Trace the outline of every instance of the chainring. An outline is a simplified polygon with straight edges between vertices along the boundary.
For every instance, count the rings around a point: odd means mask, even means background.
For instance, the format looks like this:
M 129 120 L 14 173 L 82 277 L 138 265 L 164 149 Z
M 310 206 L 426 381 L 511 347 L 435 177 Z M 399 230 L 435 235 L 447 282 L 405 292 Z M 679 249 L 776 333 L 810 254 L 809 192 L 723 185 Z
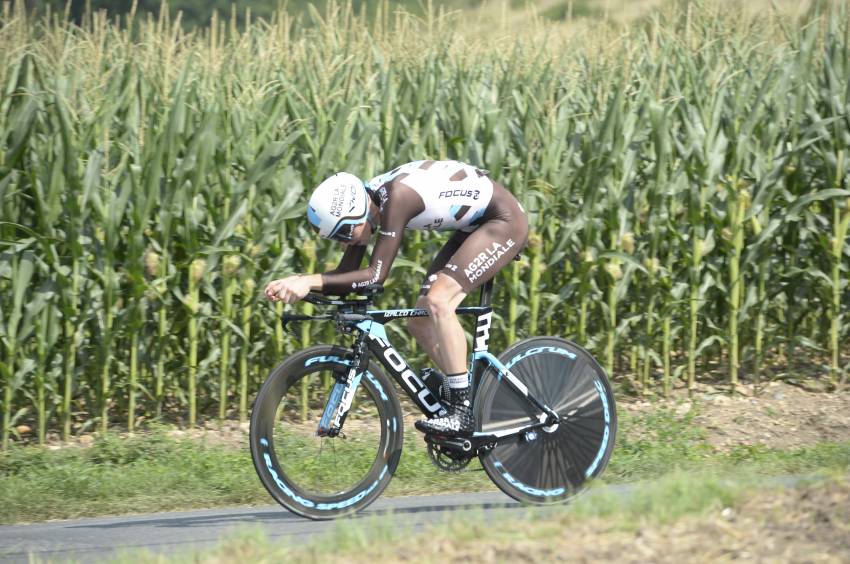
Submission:
M 474 455 L 463 455 L 451 449 L 435 444 L 430 441 L 426 441 L 428 446 L 428 454 L 431 461 L 440 471 L 453 473 L 462 471 L 468 466 Z

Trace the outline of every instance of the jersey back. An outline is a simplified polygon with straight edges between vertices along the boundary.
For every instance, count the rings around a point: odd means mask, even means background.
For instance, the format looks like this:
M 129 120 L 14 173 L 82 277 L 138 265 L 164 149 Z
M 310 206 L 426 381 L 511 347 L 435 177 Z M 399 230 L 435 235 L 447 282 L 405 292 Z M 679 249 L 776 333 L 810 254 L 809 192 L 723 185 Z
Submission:
M 424 204 L 424 210 L 409 221 L 405 228 L 419 230 L 452 230 L 471 231 L 475 229 L 475 224 L 484 214 L 493 196 L 493 184 L 484 171 L 462 162 L 450 161 L 415 161 L 400 166 L 369 181 L 369 187 L 373 190 L 377 190 L 383 207 L 387 198 L 386 189 L 393 180 L 398 180 L 415 191 L 421 198 Z

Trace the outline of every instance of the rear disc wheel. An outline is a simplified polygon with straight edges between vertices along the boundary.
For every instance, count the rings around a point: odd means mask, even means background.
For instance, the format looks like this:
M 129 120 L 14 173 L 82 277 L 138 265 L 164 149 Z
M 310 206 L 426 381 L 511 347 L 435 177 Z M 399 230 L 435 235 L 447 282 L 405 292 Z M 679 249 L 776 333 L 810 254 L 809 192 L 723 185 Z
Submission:
M 537 337 L 518 342 L 498 358 L 528 389 L 529 393 L 558 414 L 561 422 L 515 438 L 503 439 L 493 448 L 478 455 L 490 479 L 504 492 L 519 501 L 538 504 L 561 502 L 581 490 L 587 480 L 599 476 L 607 465 L 614 445 L 617 423 L 614 399 L 605 371 L 587 351 L 570 341 L 552 337 Z M 476 421 L 481 432 L 488 433 L 519 427 L 538 422 L 539 411 L 523 396 L 513 389 L 491 369 L 486 371 L 476 394 L 475 405 Z

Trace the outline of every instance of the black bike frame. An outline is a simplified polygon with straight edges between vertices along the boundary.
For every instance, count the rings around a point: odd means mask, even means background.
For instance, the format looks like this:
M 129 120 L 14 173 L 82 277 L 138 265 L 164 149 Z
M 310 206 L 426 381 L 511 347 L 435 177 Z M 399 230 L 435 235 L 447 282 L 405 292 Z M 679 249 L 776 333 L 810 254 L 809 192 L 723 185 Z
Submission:
M 412 309 L 386 310 L 371 310 L 366 313 L 372 319 L 356 324 L 362 333 L 371 355 L 379 361 L 426 417 L 436 417 L 446 413 L 444 408 L 405 360 L 395 349 L 389 341 L 384 326 L 388 322 L 398 318 L 429 317 L 429 312 L 424 309 Z M 487 341 L 492 314 L 492 309 L 488 304 L 476 307 L 460 307 L 455 312 L 462 315 L 478 315 L 478 328 L 475 334 L 483 335 L 477 339 L 483 343 L 483 351 L 487 352 Z M 481 365 L 473 354 L 473 375 L 477 366 Z
M 387 322 L 400 318 L 427 317 L 430 313 L 424 309 L 414 308 L 390 310 L 368 310 L 362 320 L 349 322 L 361 330 L 354 348 L 355 358 L 351 365 L 351 373 L 363 368 L 359 358 L 364 352 L 362 346 L 364 342 L 373 356 L 377 358 L 419 409 L 429 418 L 446 414 L 445 408 L 391 344 L 387 336 L 384 326 Z M 527 425 L 514 431 L 526 430 L 557 423 L 557 414 L 530 394 L 527 387 L 518 379 L 494 356 L 488 352 L 489 335 L 492 319 L 491 299 L 493 283 L 491 279 L 482 286 L 478 306 L 456 308 L 456 313 L 463 315 L 478 315 L 471 362 L 473 396 L 487 368 L 492 366 L 500 379 L 504 379 L 519 395 L 526 397 L 541 413 L 538 424 Z M 355 374 L 350 374 L 350 380 Z M 500 432 L 500 436 L 507 434 Z
M 367 369 L 369 356 L 376 357 L 423 414 L 430 418 L 442 416 L 447 413 L 446 409 L 390 343 L 384 325 L 393 319 L 430 316 L 429 311 L 419 308 L 387 310 L 366 310 L 369 300 L 330 299 L 308 294 L 307 300 L 314 304 L 338 306 L 341 310 L 334 314 L 311 315 L 287 314 L 283 316 L 284 327 L 290 321 L 323 320 L 334 320 L 343 331 L 349 333 L 356 332 L 352 358 L 345 375 L 339 378 L 325 408 L 317 433 L 321 436 L 335 436 L 342 428 L 361 374 Z M 491 300 L 493 283 L 492 278 L 482 286 L 478 306 L 457 308 L 456 313 L 463 315 L 478 315 L 473 350 L 471 357 L 472 391 L 473 398 L 487 369 L 492 368 L 496 376 L 540 411 L 537 422 L 491 433 L 474 433 L 473 446 L 466 440 L 463 450 L 494 444 L 499 438 L 526 433 L 542 427 L 548 427 L 559 423 L 559 416 L 548 406 L 540 402 L 510 370 L 488 351 L 489 333 L 492 320 Z

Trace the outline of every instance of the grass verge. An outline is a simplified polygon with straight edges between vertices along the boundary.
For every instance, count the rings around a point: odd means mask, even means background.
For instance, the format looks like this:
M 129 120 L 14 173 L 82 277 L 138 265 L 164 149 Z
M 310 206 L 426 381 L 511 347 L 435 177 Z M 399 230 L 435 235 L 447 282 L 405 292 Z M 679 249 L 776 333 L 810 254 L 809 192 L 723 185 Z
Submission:
M 269 504 L 273 502 L 256 477 L 247 447 L 226 446 L 201 439 L 173 438 L 162 428 L 147 434 L 124 439 L 110 434 L 99 436 L 89 448 L 65 448 L 53 451 L 37 447 L 15 447 L 0 457 L 0 523 L 13 523 L 109 514 L 124 514 L 233 505 Z M 716 454 L 706 442 L 704 431 L 693 423 L 693 416 L 678 417 L 672 410 L 659 410 L 638 416 L 621 415 L 618 443 L 604 479 L 608 483 L 655 479 L 674 473 L 698 473 L 715 476 L 737 474 L 744 468 L 754 475 L 804 474 L 822 470 L 846 471 L 850 466 L 850 443 L 821 443 L 794 450 L 780 450 L 757 446 L 740 446 L 725 454 Z M 385 495 L 407 495 L 495 489 L 476 460 L 470 466 L 471 471 L 450 475 L 442 474 L 431 465 L 418 434 L 408 433 L 400 466 Z

